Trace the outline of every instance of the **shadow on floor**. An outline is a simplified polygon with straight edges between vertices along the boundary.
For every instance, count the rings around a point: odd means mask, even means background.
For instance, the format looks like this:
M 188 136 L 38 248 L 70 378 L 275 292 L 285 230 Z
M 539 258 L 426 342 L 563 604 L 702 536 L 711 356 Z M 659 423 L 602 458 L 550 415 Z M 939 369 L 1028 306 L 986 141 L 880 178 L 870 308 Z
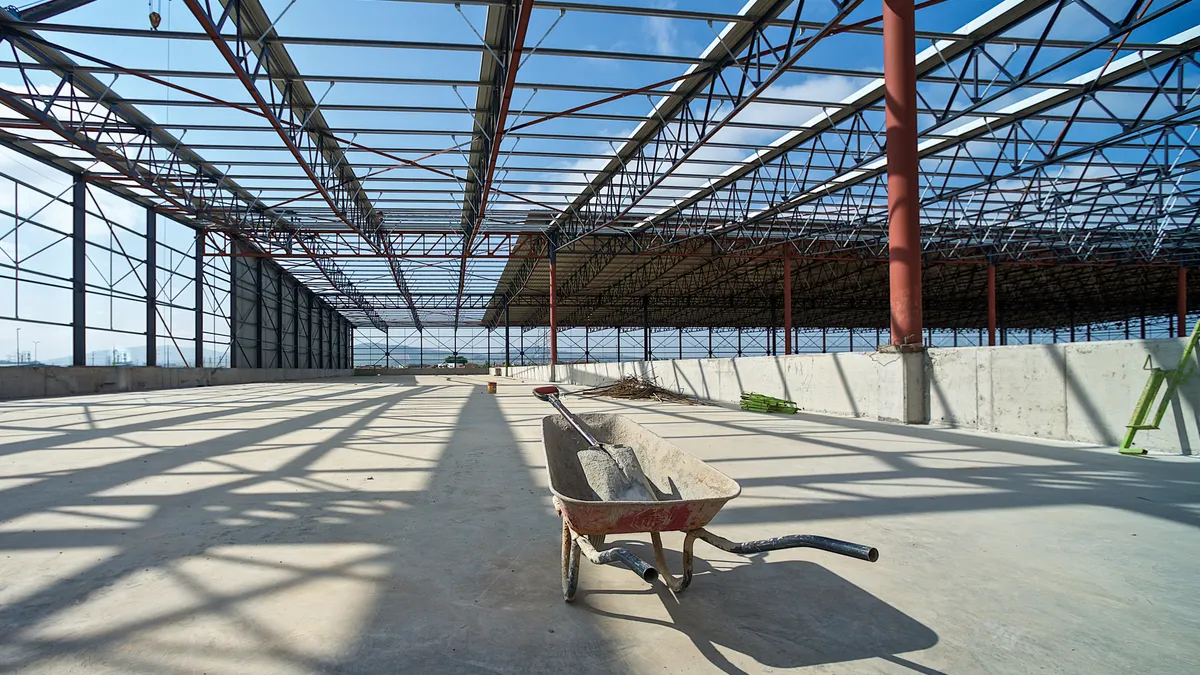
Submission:
M 796 668 L 875 658 L 903 661 L 894 655 L 927 649 L 939 643 L 936 632 L 819 564 L 805 561 L 767 561 L 760 555 L 717 569 L 699 557 L 694 560 L 695 579 L 686 591 L 676 596 L 659 584 L 654 591 L 670 616 L 670 622 L 612 613 L 596 608 L 587 598 L 610 593 L 603 590 L 582 591 L 577 602 L 596 615 L 665 626 L 683 633 L 713 666 L 728 674 L 747 672 L 732 664 L 717 647 L 738 652 L 769 668 Z M 636 554 L 653 560 L 650 546 L 640 542 L 620 542 Z M 781 596 L 788 598 L 788 611 L 777 611 Z M 905 662 L 905 666 L 930 674 L 938 672 Z

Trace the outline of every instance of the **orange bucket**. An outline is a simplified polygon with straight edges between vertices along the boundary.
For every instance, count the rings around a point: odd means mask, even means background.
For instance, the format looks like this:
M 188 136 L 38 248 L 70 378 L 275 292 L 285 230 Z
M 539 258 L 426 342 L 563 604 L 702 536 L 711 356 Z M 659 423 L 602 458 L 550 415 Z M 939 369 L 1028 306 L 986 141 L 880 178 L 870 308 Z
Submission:
M 491 394 L 495 394 L 497 390 L 497 383 L 493 381 L 489 381 L 487 384 L 487 393 Z

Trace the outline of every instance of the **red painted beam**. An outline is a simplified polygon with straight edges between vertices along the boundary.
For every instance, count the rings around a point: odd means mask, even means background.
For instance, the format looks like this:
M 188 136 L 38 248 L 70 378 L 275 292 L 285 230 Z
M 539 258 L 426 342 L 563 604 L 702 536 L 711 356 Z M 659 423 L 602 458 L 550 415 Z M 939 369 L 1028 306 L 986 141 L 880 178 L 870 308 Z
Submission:
M 922 345 L 921 248 L 919 214 L 919 163 L 917 151 L 917 98 L 915 64 L 915 14 L 913 0 L 884 0 L 883 21 L 884 62 L 889 224 L 889 265 L 891 328 L 891 344 L 896 345 Z
M 509 56 L 505 82 L 499 109 L 497 115 L 497 123 L 495 129 L 481 197 L 479 215 L 473 231 L 481 227 L 489 194 L 493 180 L 501 142 L 503 137 L 518 68 L 520 64 L 525 38 L 533 7 L 533 0 L 521 0 L 513 44 Z

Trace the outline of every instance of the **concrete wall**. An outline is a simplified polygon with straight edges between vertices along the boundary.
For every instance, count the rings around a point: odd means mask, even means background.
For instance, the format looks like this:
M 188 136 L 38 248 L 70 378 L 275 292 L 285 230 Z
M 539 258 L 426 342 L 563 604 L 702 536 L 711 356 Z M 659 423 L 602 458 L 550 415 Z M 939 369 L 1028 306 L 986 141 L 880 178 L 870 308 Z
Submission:
M 98 367 L 10 367 L 0 368 L 0 400 L 195 387 L 352 376 L 352 370 L 306 369 L 209 369 L 134 367 Z
M 1114 341 L 1027 346 L 931 349 L 921 354 L 873 353 L 808 354 L 792 356 L 559 365 L 553 378 L 547 366 L 509 369 L 512 377 L 593 386 L 631 375 L 652 380 L 665 388 L 712 401 L 736 403 L 743 389 L 794 400 L 802 410 L 836 415 L 939 424 L 950 426 L 1111 446 L 1118 445 L 1148 376 L 1144 363 L 1170 369 L 1177 365 L 1185 339 L 1140 341 Z M 1182 385 L 1159 430 L 1139 432 L 1135 446 L 1155 451 L 1192 454 L 1200 451 L 1200 380 L 1199 376 Z
M 553 379 L 574 384 L 594 386 L 629 376 L 650 380 L 665 388 L 706 400 L 737 404 L 742 391 L 751 391 L 796 401 L 800 409 L 827 414 L 916 422 L 921 420 L 923 396 L 918 383 L 909 381 L 914 374 L 919 378 L 921 354 L 879 353 L 799 354 L 785 357 L 753 357 L 559 365 Z M 552 380 L 548 365 L 511 369 L 511 376 L 544 381 Z
M 490 371 L 482 366 L 465 366 L 456 368 L 415 367 L 411 368 L 354 368 L 354 376 L 389 376 L 412 375 L 441 375 L 445 376 L 460 375 L 487 375 Z
M 1175 369 L 1187 340 L 1168 339 L 929 350 L 926 365 L 929 421 L 959 427 L 1112 446 L 1118 444 L 1150 373 L 1144 368 L 1148 357 L 1155 367 Z M 1180 388 L 1159 430 L 1138 431 L 1135 445 L 1149 450 L 1191 454 L 1200 450 L 1200 416 L 1200 378 L 1192 378 Z

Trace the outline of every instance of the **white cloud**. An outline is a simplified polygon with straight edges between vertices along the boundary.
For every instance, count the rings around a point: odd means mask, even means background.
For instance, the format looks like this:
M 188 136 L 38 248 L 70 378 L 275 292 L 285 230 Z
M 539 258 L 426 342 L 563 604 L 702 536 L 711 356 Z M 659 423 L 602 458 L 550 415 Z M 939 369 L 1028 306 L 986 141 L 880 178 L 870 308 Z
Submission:
M 662 17 L 649 17 L 645 20 L 644 31 L 653 43 L 655 52 L 661 55 L 671 55 L 676 53 L 676 43 L 678 36 L 678 32 L 672 20 Z M 660 8 L 671 9 L 675 7 L 677 3 L 671 2 L 657 3 Z

